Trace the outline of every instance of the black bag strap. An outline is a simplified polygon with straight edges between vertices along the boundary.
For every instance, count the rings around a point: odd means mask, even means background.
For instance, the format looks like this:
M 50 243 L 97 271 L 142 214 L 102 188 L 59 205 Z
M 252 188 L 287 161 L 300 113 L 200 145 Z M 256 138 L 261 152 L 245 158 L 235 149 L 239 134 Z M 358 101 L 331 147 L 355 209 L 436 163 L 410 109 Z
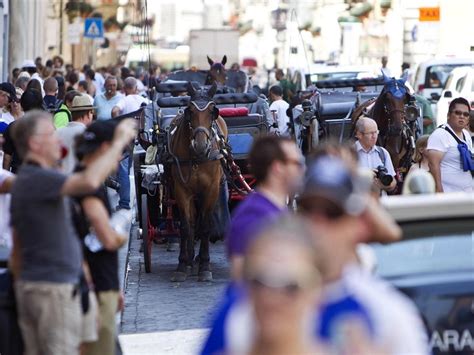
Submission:
M 458 144 L 468 144 L 460 139 L 459 138 L 450 128 L 447 127 L 449 126 L 444 126 L 444 129 L 451 134 Z M 466 141 L 467 141 L 464 135 L 464 133 L 463 131 L 463 136 Z
M 379 156 L 380 160 L 381 160 L 384 167 L 386 167 L 385 162 L 386 164 L 386 159 L 385 154 L 383 150 L 380 146 L 375 146 L 375 149 Z

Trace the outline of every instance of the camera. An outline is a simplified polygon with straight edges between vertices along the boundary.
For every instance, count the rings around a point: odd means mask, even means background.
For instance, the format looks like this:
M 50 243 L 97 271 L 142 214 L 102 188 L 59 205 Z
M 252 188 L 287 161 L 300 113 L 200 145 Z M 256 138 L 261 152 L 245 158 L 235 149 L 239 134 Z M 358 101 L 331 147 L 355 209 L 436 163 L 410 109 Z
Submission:
M 384 166 L 380 165 L 381 166 L 378 166 L 375 172 L 375 176 L 379 179 L 384 186 L 388 186 L 392 183 L 393 179 L 393 176 L 390 175 L 387 170 Z
M 120 188 L 120 183 L 114 178 L 116 177 L 109 176 L 105 181 L 105 185 L 110 188 L 116 190 L 114 191 L 118 191 Z
M 297 121 L 303 125 L 304 126 L 308 127 L 311 123 L 311 121 L 315 118 L 315 114 L 312 110 L 312 105 L 310 101 L 308 100 L 303 100 L 302 105 L 303 112 L 298 116 Z

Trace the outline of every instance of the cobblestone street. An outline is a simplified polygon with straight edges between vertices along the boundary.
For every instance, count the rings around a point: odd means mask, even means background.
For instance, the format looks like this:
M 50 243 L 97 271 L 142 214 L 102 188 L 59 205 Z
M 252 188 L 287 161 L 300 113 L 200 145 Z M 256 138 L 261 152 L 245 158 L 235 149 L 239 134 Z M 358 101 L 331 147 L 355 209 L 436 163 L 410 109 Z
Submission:
M 178 251 L 168 252 L 165 245 L 154 245 L 152 253 L 152 273 L 146 274 L 144 267 L 143 254 L 139 252 L 141 241 L 137 239 L 137 230 L 135 226 L 131 234 L 128 269 L 125 292 L 125 309 L 123 313 L 121 325 L 121 334 L 160 332 L 167 332 L 168 336 L 150 335 L 146 338 L 149 342 L 151 338 L 162 344 L 153 344 L 153 353 L 179 352 L 188 351 L 182 345 L 191 342 L 193 347 L 197 345 L 195 339 L 186 340 L 184 337 L 199 338 L 198 344 L 205 333 L 204 329 L 208 327 L 210 317 L 226 285 L 228 278 L 228 267 L 224 247 L 224 243 L 220 242 L 211 245 L 211 259 L 214 281 L 210 283 L 197 282 L 197 276 L 190 276 L 185 283 L 170 283 L 170 276 L 176 267 L 178 259 Z M 127 336 L 121 335 L 122 345 L 125 338 L 136 342 L 137 336 Z M 124 352 L 128 355 L 127 348 L 125 343 Z M 136 352 L 144 355 L 148 352 Z M 173 333 L 180 336 L 173 337 Z M 172 339 L 176 337 L 176 344 Z

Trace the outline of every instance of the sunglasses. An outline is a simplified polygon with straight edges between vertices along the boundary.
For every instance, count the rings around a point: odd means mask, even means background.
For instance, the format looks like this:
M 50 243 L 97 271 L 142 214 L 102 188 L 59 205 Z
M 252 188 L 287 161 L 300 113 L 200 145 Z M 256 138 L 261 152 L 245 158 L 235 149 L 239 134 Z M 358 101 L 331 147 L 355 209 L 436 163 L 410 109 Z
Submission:
M 453 110 L 455 111 L 451 111 L 451 113 L 453 113 L 458 116 L 462 116 L 461 115 L 465 118 L 468 118 L 470 115 L 471 114 L 467 111 Z
M 261 275 L 257 275 L 247 278 L 247 282 L 250 286 L 252 288 L 257 290 L 262 289 L 269 289 L 282 292 L 288 295 L 293 295 L 303 290 L 310 288 L 315 284 L 315 280 L 311 280 L 311 278 L 305 277 L 299 280 L 288 278 L 272 277 Z

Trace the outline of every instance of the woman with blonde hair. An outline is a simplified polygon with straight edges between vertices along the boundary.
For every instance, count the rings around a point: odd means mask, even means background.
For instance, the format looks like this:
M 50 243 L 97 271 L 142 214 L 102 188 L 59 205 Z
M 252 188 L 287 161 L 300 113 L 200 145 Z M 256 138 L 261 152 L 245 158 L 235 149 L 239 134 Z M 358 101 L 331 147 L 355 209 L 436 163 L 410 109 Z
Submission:
M 426 153 L 426 149 L 429 136 L 430 135 L 424 135 L 420 137 L 419 137 L 417 141 L 416 142 L 414 156 L 413 154 L 413 159 L 414 163 L 412 164 L 410 168 L 409 173 L 413 171 L 418 169 L 422 169 L 426 171 L 429 171 L 428 159 L 427 160 Z

